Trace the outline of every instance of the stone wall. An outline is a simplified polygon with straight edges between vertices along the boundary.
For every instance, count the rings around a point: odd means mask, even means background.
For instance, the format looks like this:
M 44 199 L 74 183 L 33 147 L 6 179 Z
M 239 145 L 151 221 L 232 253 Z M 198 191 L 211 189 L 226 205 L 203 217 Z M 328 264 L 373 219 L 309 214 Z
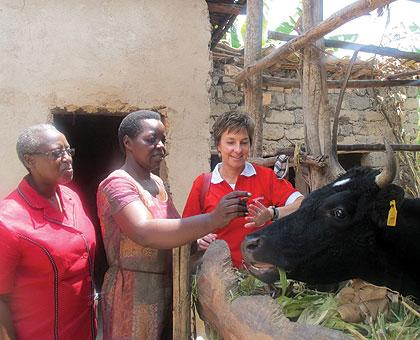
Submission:
M 383 137 L 387 137 L 392 143 L 396 140 L 383 114 L 379 110 L 376 98 L 389 100 L 390 93 L 394 98 L 394 102 L 397 102 L 395 113 L 401 115 L 402 125 L 404 129 L 407 143 L 414 143 L 418 132 L 417 93 L 417 87 L 400 87 L 389 89 L 347 89 L 343 102 L 339 120 L 338 139 L 338 144 L 375 143 L 383 143 Z M 263 87 L 263 105 L 264 115 L 263 138 L 263 156 L 275 155 L 278 149 L 284 147 L 290 147 L 303 142 L 304 135 L 303 122 L 302 97 L 299 89 L 287 89 L 276 87 Z M 229 110 L 244 109 L 243 90 L 232 81 L 235 74 L 235 67 L 231 65 L 225 65 L 221 63 L 215 63 L 212 78 L 212 85 L 210 90 L 211 100 L 211 111 L 210 128 L 218 115 Z M 382 153 L 370 153 L 362 157 L 362 164 L 375 166 L 382 163 Z M 340 91 L 339 89 L 330 89 L 328 95 L 331 111 L 334 112 Z

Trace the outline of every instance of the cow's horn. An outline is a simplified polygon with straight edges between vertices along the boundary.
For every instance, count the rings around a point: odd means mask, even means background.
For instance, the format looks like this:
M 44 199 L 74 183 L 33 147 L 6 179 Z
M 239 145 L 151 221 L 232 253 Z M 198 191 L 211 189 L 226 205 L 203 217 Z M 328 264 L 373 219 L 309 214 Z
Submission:
M 389 184 L 394 180 L 396 173 L 397 169 L 397 165 L 396 158 L 392 149 L 390 145 L 386 139 L 384 139 L 384 143 L 386 152 L 386 156 L 387 162 L 382 172 L 376 176 L 375 181 L 379 188 L 382 188 Z

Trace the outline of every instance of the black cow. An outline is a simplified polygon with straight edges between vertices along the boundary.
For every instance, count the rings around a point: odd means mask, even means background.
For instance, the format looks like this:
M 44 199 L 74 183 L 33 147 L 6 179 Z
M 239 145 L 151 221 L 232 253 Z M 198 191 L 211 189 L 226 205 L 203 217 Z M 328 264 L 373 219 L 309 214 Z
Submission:
M 405 295 L 412 295 L 420 299 L 420 199 L 405 199 L 403 189 L 391 183 L 396 173 L 396 162 L 391 149 L 387 145 L 388 165 L 380 174 L 378 170 L 365 167 L 352 169 L 332 183 L 311 193 L 303 202 L 299 210 L 292 214 L 276 221 L 269 226 L 249 235 L 242 243 L 242 252 L 251 272 L 268 283 L 277 277 L 276 271 L 272 265 L 282 268 L 286 271 L 289 278 L 313 284 L 324 284 L 337 282 L 353 278 L 360 278 L 378 285 L 384 285 L 400 292 Z M 392 227 L 392 213 L 390 210 L 394 200 L 397 209 L 396 225 Z

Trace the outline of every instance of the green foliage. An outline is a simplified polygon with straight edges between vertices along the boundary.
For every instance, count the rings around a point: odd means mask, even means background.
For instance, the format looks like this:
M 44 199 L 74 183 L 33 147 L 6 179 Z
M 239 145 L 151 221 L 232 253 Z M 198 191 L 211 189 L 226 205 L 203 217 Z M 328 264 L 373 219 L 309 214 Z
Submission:
M 281 307 L 282 312 L 287 318 L 302 324 L 319 325 L 325 327 L 342 331 L 358 338 L 370 339 L 374 340 L 381 339 L 393 340 L 402 339 L 418 339 L 420 336 L 420 318 L 407 308 L 406 305 L 414 305 L 410 300 L 402 299 L 405 302 L 401 303 L 397 297 L 391 302 L 389 307 L 390 311 L 387 316 L 380 314 L 377 320 L 368 324 L 358 323 L 350 323 L 342 320 L 337 310 L 338 304 L 335 293 L 321 292 L 307 288 L 304 284 L 287 279 L 285 272 L 280 271 L 280 281 L 271 285 L 267 285 L 251 275 L 242 271 L 236 271 L 239 282 L 239 288 L 235 294 L 231 294 L 233 298 L 246 295 L 266 294 L 268 293 L 275 298 L 277 302 Z M 417 305 L 411 308 L 418 308 Z
M 282 22 L 275 30 L 275 31 L 287 34 L 289 34 L 293 32 L 295 28 L 296 27 L 288 22 Z
M 303 12 L 302 8 L 301 7 L 297 7 L 295 12 L 293 16 L 289 16 L 288 20 L 281 23 L 279 25 L 275 30 L 275 31 L 283 33 L 288 34 L 292 33 L 294 31 L 297 24 L 298 19 L 302 16 Z M 301 3 L 300 6 L 302 6 Z
M 231 41 L 231 46 L 235 48 L 239 48 L 241 47 L 241 43 L 240 43 L 236 27 L 235 25 L 232 25 L 230 29 Z
M 354 42 L 357 40 L 358 36 L 358 34 L 342 34 L 338 35 L 330 36 L 329 39 L 334 40 L 336 40 L 348 42 Z

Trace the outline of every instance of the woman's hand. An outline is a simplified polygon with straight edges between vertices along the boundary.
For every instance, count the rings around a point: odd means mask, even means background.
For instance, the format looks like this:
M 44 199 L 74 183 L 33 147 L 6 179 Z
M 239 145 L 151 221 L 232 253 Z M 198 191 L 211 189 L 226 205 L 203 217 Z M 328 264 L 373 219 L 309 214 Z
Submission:
M 198 246 L 198 250 L 205 251 L 209 247 L 210 243 L 211 243 L 216 240 L 217 236 L 216 234 L 210 233 L 199 239 L 197 241 Z
M 246 216 L 248 211 L 247 206 L 247 200 L 252 195 L 248 192 L 242 191 L 233 191 L 222 198 L 219 202 L 215 209 L 210 213 L 212 222 L 215 228 L 221 228 L 228 224 L 233 218 Z
M 264 206 L 260 201 L 257 200 L 250 204 L 248 208 L 249 212 L 249 216 L 245 217 L 245 220 L 249 222 L 244 225 L 247 228 L 254 227 L 258 227 L 262 226 L 273 218 L 273 213 L 271 209 Z

